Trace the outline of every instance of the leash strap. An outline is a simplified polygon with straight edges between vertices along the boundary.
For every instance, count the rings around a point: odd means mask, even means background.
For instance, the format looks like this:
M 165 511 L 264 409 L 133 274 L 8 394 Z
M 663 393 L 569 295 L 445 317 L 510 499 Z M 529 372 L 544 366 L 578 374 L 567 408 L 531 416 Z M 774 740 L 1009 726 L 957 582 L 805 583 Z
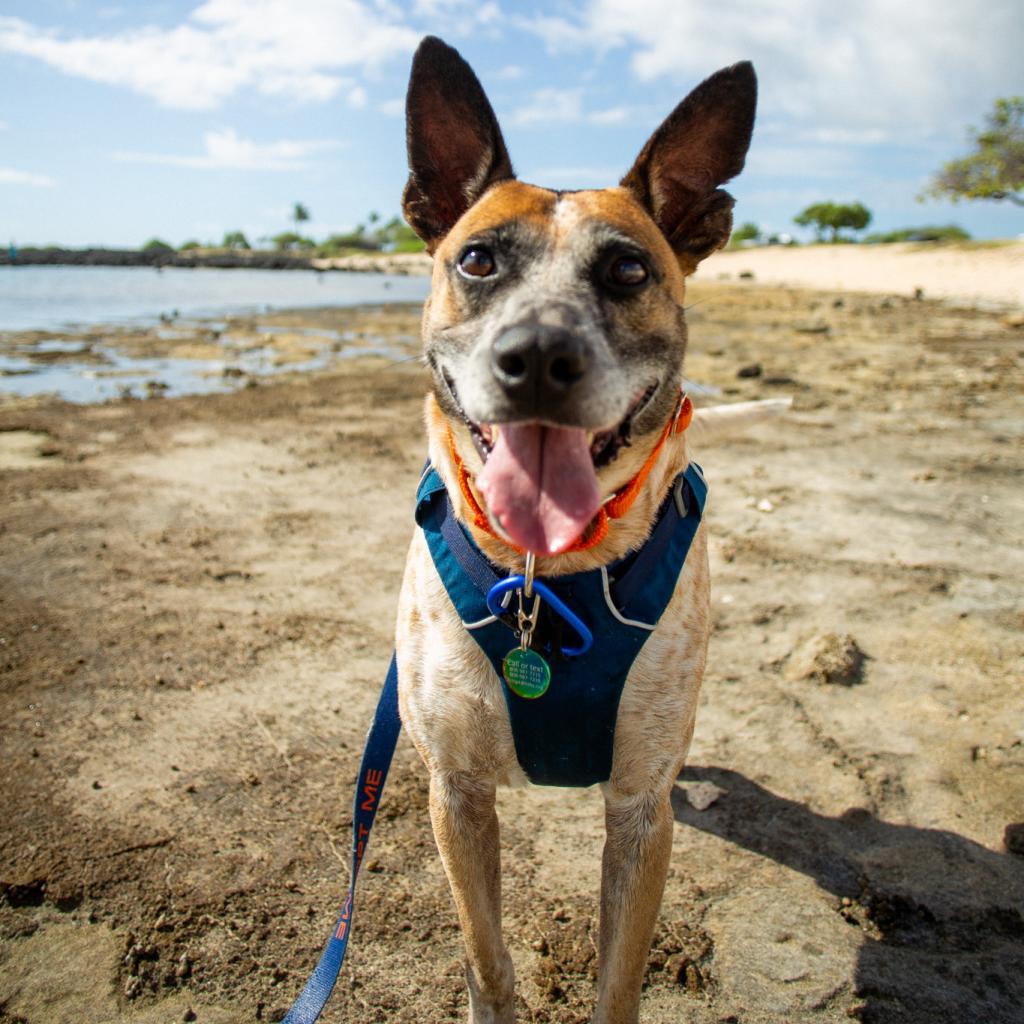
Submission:
M 393 653 L 384 685 L 367 738 L 357 781 L 353 812 L 353 839 L 350 884 L 339 918 L 311 977 L 283 1020 L 283 1024 L 315 1024 L 330 996 L 342 967 L 351 929 L 356 883 L 401 727 L 398 703 L 398 678 L 396 657 Z

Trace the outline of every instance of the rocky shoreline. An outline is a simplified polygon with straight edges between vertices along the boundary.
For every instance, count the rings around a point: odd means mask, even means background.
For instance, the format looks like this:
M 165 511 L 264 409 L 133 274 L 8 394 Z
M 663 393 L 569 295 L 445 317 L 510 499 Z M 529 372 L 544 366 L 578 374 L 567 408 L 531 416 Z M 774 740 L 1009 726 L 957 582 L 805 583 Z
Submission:
M 403 275 L 429 273 L 431 258 L 421 253 L 376 253 L 324 258 L 298 253 L 264 250 L 142 250 L 96 248 L 70 249 L 59 247 L 29 247 L 19 250 L 12 261 L 10 251 L 0 249 L 0 266 L 50 266 L 163 267 L 190 268 L 342 271 L 397 274 Z

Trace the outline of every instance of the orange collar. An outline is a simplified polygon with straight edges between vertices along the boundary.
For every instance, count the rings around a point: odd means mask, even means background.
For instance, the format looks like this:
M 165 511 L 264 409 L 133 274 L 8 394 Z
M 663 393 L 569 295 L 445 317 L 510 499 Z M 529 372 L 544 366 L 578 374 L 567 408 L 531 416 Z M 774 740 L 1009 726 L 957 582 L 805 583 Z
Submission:
M 606 500 L 582 535 L 566 552 L 587 551 L 603 541 L 608 533 L 610 520 L 622 518 L 634 503 L 669 437 L 684 432 L 693 420 L 693 405 L 686 393 L 681 393 L 675 411 L 668 421 L 657 443 L 636 475 Z M 494 530 L 488 517 L 478 502 L 470 484 L 470 474 L 457 452 L 453 435 L 449 427 L 448 436 L 450 452 L 456 467 L 460 489 L 470 511 L 475 526 L 518 552 L 523 553 L 517 546 L 511 544 Z

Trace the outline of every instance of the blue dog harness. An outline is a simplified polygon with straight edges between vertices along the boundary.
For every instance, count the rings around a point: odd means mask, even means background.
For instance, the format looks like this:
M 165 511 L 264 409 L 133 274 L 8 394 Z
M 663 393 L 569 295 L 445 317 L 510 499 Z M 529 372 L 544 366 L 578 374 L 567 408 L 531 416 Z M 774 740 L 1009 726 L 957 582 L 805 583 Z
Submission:
M 553 601 L 544 601 L 532 646 L 551 664 L 551 687 L 538 699 L 523 699 L 510 688 L 502 673 L 502 662 L 518 639 L 515 620 L 487 598 L 502 582 L 502 573 L 487 560 L 455 517 L 449 496 L 437 471 L 428 467 L 417 490 L 416 520 L 423 530 L 435 567 L 463 624 L 491 662 L 502 683 L 518 760 L 529 779 L 537 785 L 588 786 L 610 778 L 616 717 L 624 682 L 635 659 L 669 603 L 702 516 L 707 490 L 700 467 L 692 463 L 677 478 L 660 509 L 650 537 L 643 547 L 608 567 L 545 580 L 543 586 L 572 612 L 568 617 L 552 611 Z M 594 640 L 582 653 L 579 632 L 569 624 L 577 617 Z
M 525 700 L 511 691 L 502 674 L 502 660 L 516 640 L 515 621 L 492 596 L 497 615 L 488 606 L 488 597 L 505 589 L 510 598 L 518 577 L 504 577 L 481 553 L 453 513 L 450 499 L 438 474 L 428 465 L 417 491 L 416 518 L 424 532 L 436 569 L 463 623 L 491 661 L 502 682 L 519 762 L 530 779 L 537 784 L 583 786 L 606 780 L 610 776 L 615 722 L 622 689 L 631 665 L 668 605 L 702 516 L 708 489 L 699 466 L 693 462 L 674 481 L 645 546 L 610 566 L 536 583 L 538 590 L 554 596 L 541 606 L 546 611 L 533 640 L 553 666 L 551 688 L 536 700 Z M 397 662 L 393 654 L 363 752 L 354 800 L 350 884 L 342 909 L 313 974 L 284 1019 L 284 1024 L 315 1024 L 332 992 L 343 963 L 351 931 L 356 883 L 400 731 Z M 550 612 L 559 602 L 565 606 L 562 615 Z

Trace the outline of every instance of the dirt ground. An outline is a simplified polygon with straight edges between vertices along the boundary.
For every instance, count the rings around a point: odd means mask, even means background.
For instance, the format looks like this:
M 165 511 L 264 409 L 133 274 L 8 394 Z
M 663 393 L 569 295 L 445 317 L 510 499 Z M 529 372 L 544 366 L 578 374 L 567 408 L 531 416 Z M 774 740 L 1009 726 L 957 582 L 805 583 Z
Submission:
M 1022 406 L 1024 331 L 1011 316 L 909 299 L 701 282 L 692 290 L 690 378 L 722 389 L 721 402 L 793 394 L 794 412 L 747 437 L 696 454 L 709 475 L 715 627 L 690 767 L 677 786 L 673 863 L 647 976 L 642 1015 L 651 1024 L 882 1022 L 1012 1024 L 1024 1021 L 1024 856 L 1011 824 L 1024 822 Z M 352 779 L 392 644 L 393 616 L 423 448 L 419 415 L 425 380 L 417 363 L 364 354 L 317 374 L 283 377 L 223 395 L 74 406 L 47 400 L 0 405 L 0 787 L 0 1023 L 163 1024 L 277 1021 L 301 987 L 333 922 L 346 881 Z M 458 925 L 428 827 L 425 775 L 403 738 L 364 870 L 349 961 L 325 1022 L 448 1022 L 466 1017 Z M 599 792 L 532 788 L 501 793 L 505 912 L 524 1022 L 585 1022 L 592 999 L 602 814 Z M 367 311 L 330 311 L 292 320 L 342 332 Z M 416 311 L 390 311 L 389 329 L 412 356 Z M 720 788 L 716 802 L 699 811 L 701 781 Z

